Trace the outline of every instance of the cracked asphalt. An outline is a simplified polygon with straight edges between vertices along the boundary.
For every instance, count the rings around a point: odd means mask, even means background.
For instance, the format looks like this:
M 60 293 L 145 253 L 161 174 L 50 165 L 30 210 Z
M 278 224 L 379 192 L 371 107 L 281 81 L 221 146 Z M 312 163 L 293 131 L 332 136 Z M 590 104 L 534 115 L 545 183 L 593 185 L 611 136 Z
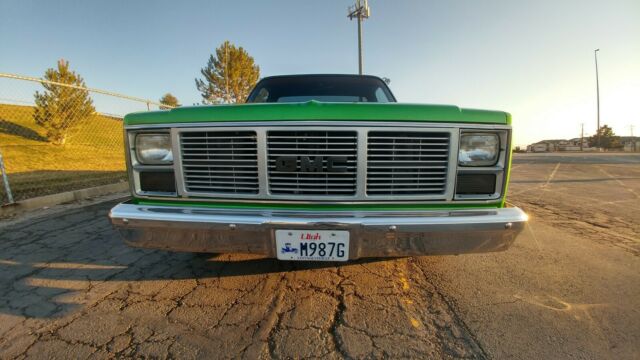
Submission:
M 509 200 L 532 214 L 530 225 L 508 252 L 476 255 L 363 260 L 342 264 L 282 262 L 239 254 L 204 255 L 136 249 L 124 245 L 105 217 L 114 200 L 0 223 L 0 358 L 102 358 L 127 357 L 178 358 L 487 358 L 588 358 L 633 359 L 640 355 L 640 155 L 619 155 L 608 158 L 598 154 L 588 156 L 527 154 L 515 157 Z

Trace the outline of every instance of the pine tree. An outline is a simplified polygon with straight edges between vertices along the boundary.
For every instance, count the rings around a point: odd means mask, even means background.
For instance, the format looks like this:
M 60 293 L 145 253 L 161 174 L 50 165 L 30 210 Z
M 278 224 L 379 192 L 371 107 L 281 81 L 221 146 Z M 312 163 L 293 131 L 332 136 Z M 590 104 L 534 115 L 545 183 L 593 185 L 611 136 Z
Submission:
M 260 71 L 253 58 L 241 47 L 237 47 L 226 40 L 222 45 L 215 50 L 215 54 L 210 55 L 207 65 L 201 71 L 203 79 L 195 79 L 197 89 L 201 92 L 204 103 L 212 104 L 217 103 L 243 103 L 251 90 L 258 80 Z
M 159 100 L 161 104 L 167 105 L 166 107 L 164 106 L 160 106 L 161 109 L 168 109 L 177 107 L 181 106 L 179 103 L 178 99 L 170 93 L 167 93 Z
M 45 71 L 44 79 L 53 82 L 77 86 L 83 89 L 47 83 L 42 84 L 45 89 L 43 93 L 36 91 L 35 96 L 34 121 L 46 129 L 46 135 L 49 141 L 57 145 L 63 145 L 66 141 L 68 131 L 87 119 L 95 110 L 88 91 L 84 89 L 85 83 L 81 76 L 69 69 L 69 63 L 62 58 L 57 64 L 57 69 L 50 68 Z

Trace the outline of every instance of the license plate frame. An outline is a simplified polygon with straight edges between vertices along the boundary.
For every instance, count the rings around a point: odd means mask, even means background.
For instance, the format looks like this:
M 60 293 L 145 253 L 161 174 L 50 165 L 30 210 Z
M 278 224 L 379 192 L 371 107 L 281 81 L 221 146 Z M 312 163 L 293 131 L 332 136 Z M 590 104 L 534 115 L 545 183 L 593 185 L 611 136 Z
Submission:
M 279 229 L 275 231 L 275 240 L 277 259 L 291 261 L 349 261 L 350 232 L 345 230 L 316 230 L 294 229 Z

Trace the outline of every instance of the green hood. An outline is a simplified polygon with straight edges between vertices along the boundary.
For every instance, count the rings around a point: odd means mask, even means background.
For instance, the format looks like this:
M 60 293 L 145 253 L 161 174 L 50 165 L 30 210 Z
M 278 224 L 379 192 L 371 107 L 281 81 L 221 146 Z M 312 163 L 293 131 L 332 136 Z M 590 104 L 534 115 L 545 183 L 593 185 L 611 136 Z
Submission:
M 415 121 L 492 124 L 510 124 L 510 116 L 507 112 L 470 109 L 447 105 L 407 104 L 399 103 L 330 103 L 314 101 L 300 103 L 263 103 L 228 105 L 182 107 L 166 111 L 140 112 L 126 115 L 124 121 L 126 125 L 135 125 L 229 121 L 268 121 L 313 120 L 381 121 Z

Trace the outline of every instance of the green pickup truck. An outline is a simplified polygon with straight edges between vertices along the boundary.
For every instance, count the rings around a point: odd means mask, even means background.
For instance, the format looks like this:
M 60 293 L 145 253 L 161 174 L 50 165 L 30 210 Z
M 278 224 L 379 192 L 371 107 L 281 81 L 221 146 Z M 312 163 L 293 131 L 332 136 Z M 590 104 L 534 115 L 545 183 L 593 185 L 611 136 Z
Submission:
M 282 260 L 321 261 L 343 261 L 365 257 L 386 257 L 475 253 L 507 250 L 524 227 L 528 217 L 522 210 L 505 204 L 511 156 L 511 116 L 506 112 L 466 109 L 450 106 L 397 103 L 386 83 L 378 77 L 351 75 L 289 75 L 263 78 L 253 89 L 245 104 L 187 107 L 163 111 L 128 114 L 124 119 L 126 154 L 132 198 L 110 210 L 110 220 L 130 246 L 192 252 L 260 254 Z

